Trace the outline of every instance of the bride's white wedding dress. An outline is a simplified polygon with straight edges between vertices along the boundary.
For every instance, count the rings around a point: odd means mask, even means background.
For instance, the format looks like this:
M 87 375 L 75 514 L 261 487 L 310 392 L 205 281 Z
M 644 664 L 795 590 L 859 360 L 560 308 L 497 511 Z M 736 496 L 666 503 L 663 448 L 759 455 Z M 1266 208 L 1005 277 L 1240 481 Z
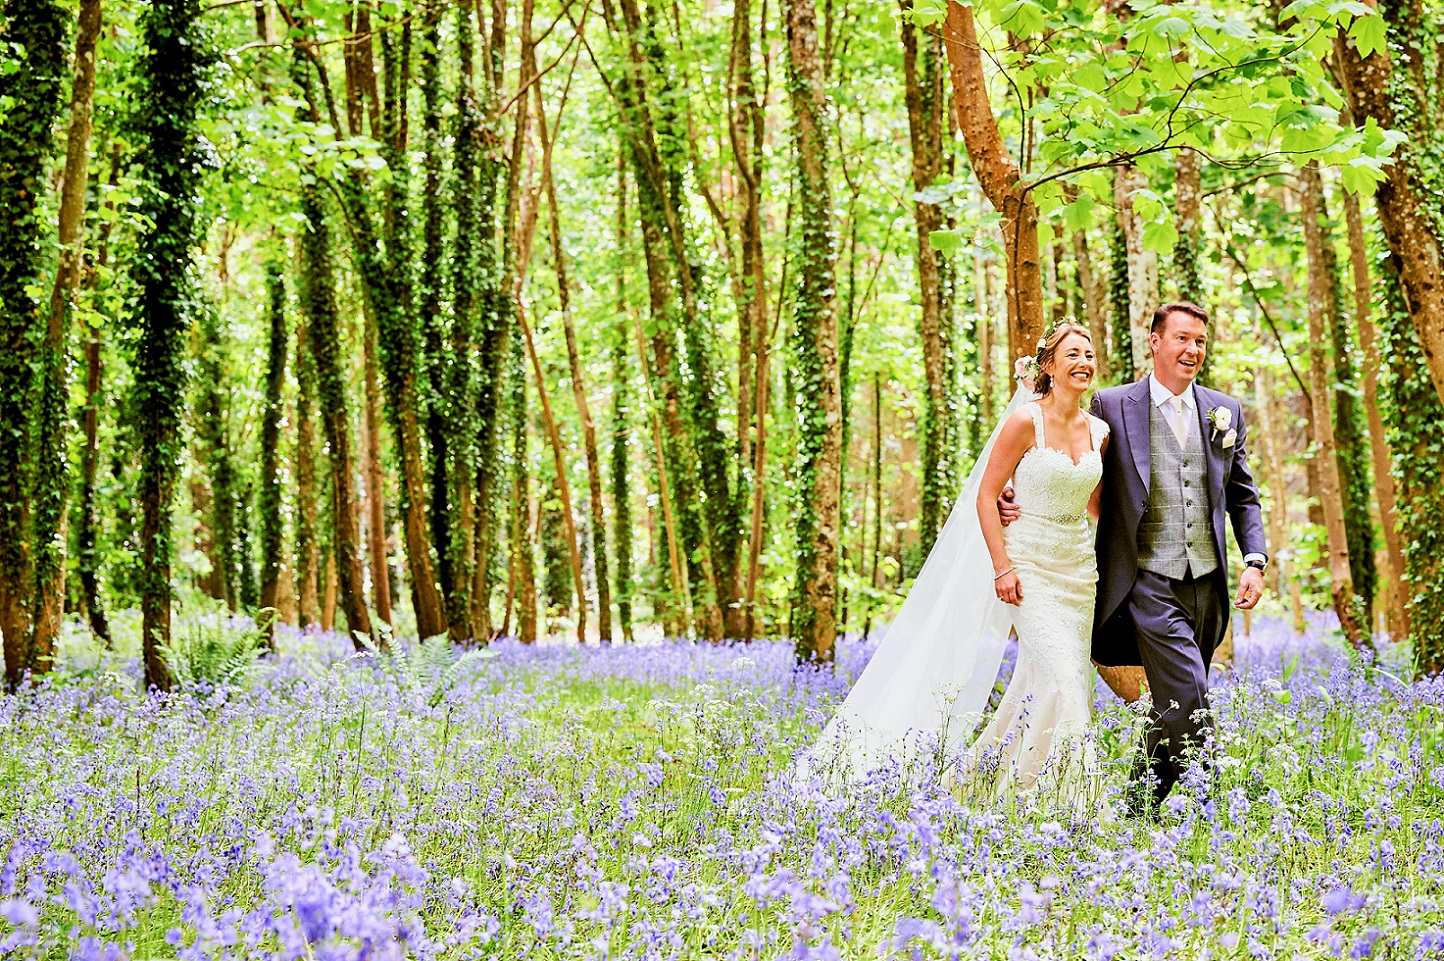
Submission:
M 1091 714 L 1094 674 L 1089 653 L 1098 574 L 1092 534 L 1088 522 L 1087 505 L 1102 476 L 1101 445 L 1109 430 L 1105 422 L 1088 414 L 1092 446 L 1075 464 L 1069 453 L 1046 445 L 1042 410 L 1035 402 L 1024 405 L 1034 421 L 1035 446 L 1026 451 L 1014 471 L 1013 488 L 1022 516 L 1005 529 L 1005 543 L 1022 588 L 1022 602 L 1011 611 L 1018 642 L 1018 655 L 1014 672 L 994 716 L 968 753 L 972 759 L 996 763 L 1019 788 L 1028 789 L 1047 765 L 1060 779 L 1075 780 L 1086 766 L 1085 737 Z
M 1089 414 L 1092 447 L 1075 463 L 1068 453 L 1046 446 L 1041 409 L 1021 387 L 983 451 L 904 603 L 871 660 L 814 745 L 799 758 L 793 779 L 806 783 L 817 775 L 834 787 L 861 780 L 878 771 L 899 770 L 906 774 L 931 768 L 915 763 L 929 755 L 945 765 L 962 758 L 963 777 L 978 769 L 1006 774 L 996 785 L 1028 789 L 1046 767 L 1060 769 L 1075 785 L 1091 711 L 1093 684 L 1090 647 L 1097 569 L 1086 507 L 1102 473 L 1100 448 L 1109 428 Z M 1009 556 L 1023 586 L 1023 603 L 1016 607 L 1003 604 L 993 593 L 991 562 L 976 513 L 975 500 L 985 466 L 1003 423 L 1018 409 L 1028 409 L 1035 425 L 1035 442 L 1016 467 L 1012 485 L 1023 516 L 1004 530 Z M 987 707 L 1011 631 L 1019 637 L 1019 652 L 1014 674 L 991 722 L 975 740 L 971 737 Z

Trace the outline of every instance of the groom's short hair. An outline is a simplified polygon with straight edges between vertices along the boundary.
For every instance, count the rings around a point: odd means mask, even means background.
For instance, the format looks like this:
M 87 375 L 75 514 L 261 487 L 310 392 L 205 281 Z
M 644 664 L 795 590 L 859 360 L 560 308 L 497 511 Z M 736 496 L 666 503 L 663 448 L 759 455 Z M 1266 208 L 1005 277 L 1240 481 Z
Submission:
M 1182 313 L 1199 320 L 1207 325 L 1211 322 L 1208 312 L 1203 308 L 1193 303 L 1180 301 L 1163 304 L 1155 310 L 1150 327 L 1150 333 L 1156 333 L 1162 331 L 1169 315 L 1173 313 Z

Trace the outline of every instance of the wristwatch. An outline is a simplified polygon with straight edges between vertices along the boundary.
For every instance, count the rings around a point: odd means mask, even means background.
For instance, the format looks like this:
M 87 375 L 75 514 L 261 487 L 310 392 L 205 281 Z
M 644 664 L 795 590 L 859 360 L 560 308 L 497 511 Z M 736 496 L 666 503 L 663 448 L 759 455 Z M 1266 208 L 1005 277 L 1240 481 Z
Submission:
M 1267 564 L 1266 561 L 1255 559 L 1251 559 L 1245 562 L 1245 566 L 1256 569 L 1262 572 L 1266 569 Z

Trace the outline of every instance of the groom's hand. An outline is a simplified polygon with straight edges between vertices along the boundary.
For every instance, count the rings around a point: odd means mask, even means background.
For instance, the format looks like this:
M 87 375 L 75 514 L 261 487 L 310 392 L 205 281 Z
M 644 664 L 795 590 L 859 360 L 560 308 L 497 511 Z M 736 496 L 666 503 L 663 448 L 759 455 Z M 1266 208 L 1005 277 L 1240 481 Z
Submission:
M 1236 608 L 1246 611 L 1251 610 L 1261 601 L 1263 590 L 1263 573 L 1255 567 L 1246 567 L 1240 576 L 1238 595 L 1235 602 Z
M 998 499 L 998 510 L 1001 522 L 1006 527 L 1021 517 L 1021 509 L 1014 499 L 1013 487 L 1009 486 L 1004 488 Z

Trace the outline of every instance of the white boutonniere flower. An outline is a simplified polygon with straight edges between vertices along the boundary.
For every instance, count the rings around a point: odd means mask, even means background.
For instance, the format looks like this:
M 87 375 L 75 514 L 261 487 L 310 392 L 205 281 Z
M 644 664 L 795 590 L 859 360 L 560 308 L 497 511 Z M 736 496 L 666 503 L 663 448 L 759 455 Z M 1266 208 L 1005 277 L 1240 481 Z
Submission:
M 1232 415 L 1229 409 L 1222 407 L 1215 407 L 1208 410 L 1206 416 L 1208 423 L 1213 427 L 1213 439 L 1217 440 L 1222 432 L 1221 446 L 1226 449 L 1233 447 L 1237 441 L 1237 431 L 1231 428 Z

